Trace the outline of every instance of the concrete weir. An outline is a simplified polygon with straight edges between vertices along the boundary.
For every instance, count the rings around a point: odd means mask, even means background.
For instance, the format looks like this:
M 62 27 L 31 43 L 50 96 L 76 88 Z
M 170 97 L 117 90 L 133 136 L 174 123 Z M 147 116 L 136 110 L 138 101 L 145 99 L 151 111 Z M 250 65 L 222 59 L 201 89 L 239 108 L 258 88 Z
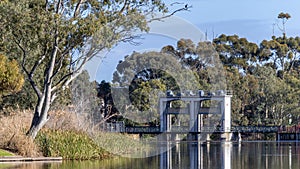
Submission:
M 185 95 L 175 96 L 168 93 L 166 97 L 160 97 L 159 103 L 160 121 L 160 132 L 172 133 L 176 133 L 180 132 L 185 133 L 189 133 L 188 139 L 197 140 L 209 139 L 209 135 L 214 132 L 223 133 L 224 137 L 226 141 L 230 141 L 232 136 L 231 129 L 231 99 L 232 95 L 231 92 L 220 90 L 216 92 L 206 92 L 199 90 L 197 95 Z M 181 116 L 188 116 L 189 121 L 185 122 L 185 126 L 184 127 L 180 121 L 175 124 L 173 119 Z M 173 106 L 179 101 L 184 107 Z M 220 120 L 213 120 L 209 121 L 210 117 L 211 119 L 216 118 L 216 115 Z
M 0 161 L 1 163 L 6 162 L 60 162 L 62 161 L 62 157 L 28 157 L 12 156 L 9 156 L 5 157 L 0 157 Z

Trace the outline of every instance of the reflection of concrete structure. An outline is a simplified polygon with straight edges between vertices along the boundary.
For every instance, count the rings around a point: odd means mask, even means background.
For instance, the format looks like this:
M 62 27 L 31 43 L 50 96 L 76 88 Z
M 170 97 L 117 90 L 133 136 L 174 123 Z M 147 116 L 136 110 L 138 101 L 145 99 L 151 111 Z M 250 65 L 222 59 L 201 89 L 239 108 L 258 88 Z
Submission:
M 226 136 L 226 140 L 230 140 L 231 124 L 231 99 L 232 95 L 229 93 L 225 93 L 222 91 L 218 91 L 217 95 L 213 93 L 209 93 L 205 94 L 203 91 L 199 91 L 199 96 L 174 96 L 170 95 L 166 97 L 160 97 L 160 132 L 179 132 L 178 128 L 183 134 L 184 132 L 192 134 L 198 138 L 195 139 L 199 139 L 196 134 L 205 133 L 211 133 L 217 130 L 224 132 Z M 185 114 L 189 115 L 189 125 L 187 126 L 172 127 L 172 115 L 183 115 Z M 205 125 L 204 120 L 204 115 L 208 116 L 211 115 L 217 115 L 215 114 L 221 115 L 220 120 L 219 119 L 220 125 L 218 129 L 216 124 Z M 183 102 L 186 107 L 174 108 L 172 106 L 172 102 L 179 101 Z M 209 107 L 205 107 L 205 102 L 209 101 Z
M 195 169 L 203 169 L 214 166 L 223 169 L 232 169 L 232 151 L 233 147 L 231 142 L 227 142 L 220 144 L 213 148 L 208 144 L 204 146 L 199 142 L 190 142 L 186 144 L 176 144 L 172 150 L 172 142 L 165 142 L 165 147 L 161 147 L 160 162 L 160 169 L 186 168 Z M 219 150 L 217 154 L 213 154 L 215 153 L 209 149 L 215 150 Z M 216 158 L 210 158 L 210 156 L 211 156 Z M 164 150 L 168 149 L 168 151 Z M 181 149 L 183 150 L 181 153 Z

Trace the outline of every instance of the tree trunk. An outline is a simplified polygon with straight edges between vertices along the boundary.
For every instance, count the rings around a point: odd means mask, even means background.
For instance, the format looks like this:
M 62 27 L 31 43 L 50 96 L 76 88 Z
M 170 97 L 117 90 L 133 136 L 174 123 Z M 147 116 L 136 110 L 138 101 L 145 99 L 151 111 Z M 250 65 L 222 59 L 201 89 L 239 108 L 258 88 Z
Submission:
M 42 108 L 40 112 L 37 108 L 35 111 L 34 116 L 31 123 L 31 126 L 28 132 L 27 131 L 27 135 L 33 139 L 35 139 L 38 133 L 41 129 L 46 123 L 48 120 L 48 111 L 49 109 Z
M 38 102 L 35 110 L 33 119 L 31 123 L 31 126 L 27 134 L 29 136 L 34 140 L 37 135 L 37 134 L 40 130 L 46 123 L 48 120 L 48 112 L 50 108 L 51 102 L 51 85 L 47 85 L 46 89 L 44 91 L 44 95 L 43 93 L 42 98 L 38 99 Z
M 32 121 L 31 126 L 27 134 L 29 136 L 34 140 L 37 135 L 37 134 L 46 123 L 48 120 L 48 112 L 50 108 L 52 100 L 53 95 L 52 90 L 53 77 L 56 57 L 58 48 L 57 46 L 58 42 L 57 34 L 56 36 L 53 45 L 53 49 L 49 64 L 49 67 L 47 71 L 46 76 L 44 83 L 44 88 L 42 94 L 43 95 L 38 96 L 38 102 L 35 110 L 34 117 Z

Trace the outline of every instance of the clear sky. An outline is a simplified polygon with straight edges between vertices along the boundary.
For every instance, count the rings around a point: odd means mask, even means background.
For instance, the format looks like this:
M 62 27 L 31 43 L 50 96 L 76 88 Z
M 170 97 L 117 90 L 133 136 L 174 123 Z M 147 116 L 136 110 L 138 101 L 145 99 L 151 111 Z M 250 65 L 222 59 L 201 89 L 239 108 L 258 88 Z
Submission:
M 298 0 L 188 0 L 184 1 L 175 1 L 182 3 L 192 5 L 191 11 L 178 13 L 175 15 L 186 19 L 203 31 L 207 33 L 209 39 L 212 39 L 213 35 L 216 36 L 222 34 L 236 34 L 242 37 L 246 37 L 250 41 L 258 43 L 264 39 L 270 39 L 273 34 L 273 24 L 279 24 L 277 17 L 280 12 L 289 13 L 291 17 L 286 24 L 287 36 L 300 36 L 300 1 Z M 281 33 L 277 27 L 277 25 L 274 25 L 274 34 L 278 37 Z M 168 0 L 166 1 L 169 5 L 174 2 L 174 0 Z M 173 8 L 180 6 L 178 4 L 177 6 L 173 5 Z
M 157 22 L 150 25 L 151 29 L 149 34 L 143 34 L 143 38 L 139 46 L 134 46 L 127 44 L 120 44 L 107 53 L 105 60 L 93 60 L 92 64 L 87 65 L 87 67 L 91 73 L 91 80 L 101 81 L 103 79 L 107 81 L 110 81 L 117 65 L 119 60 L 123 60 L 124 56 L 129 55 L 134 51 L 140 52 L 152 50 L 159 50 L 166 45 L 171 45 L 175 46 L 177 41 L 181 38 L 187 38 L 192 39 L 196 43 L 199 41 L 205 40 L 205 33 L 206 31 L 208 41 L 212 39 L 212 38 L 222 34 L 230 35 L 237 34 L 238 36 L 247 38 L 248 40 L 259 44 L 264 39 L 270 39 L 273 34 L 273 27 L 274 29 L 274 35 L 279 36 L 282 34 L 276 25 L 282 23 L 276 18 L 280 12 L 289 13 L 291 17 L 286 24 L 286 28 L 287 36 L 300 36 L 300 0 L 175 0 L 164 0 L 168 4 L 177 3 L 170 6 L 170 10 L 178 9 L 186 4 L 193 6 L 190 10 L 176 13 L 174 17 L 162 22 Z

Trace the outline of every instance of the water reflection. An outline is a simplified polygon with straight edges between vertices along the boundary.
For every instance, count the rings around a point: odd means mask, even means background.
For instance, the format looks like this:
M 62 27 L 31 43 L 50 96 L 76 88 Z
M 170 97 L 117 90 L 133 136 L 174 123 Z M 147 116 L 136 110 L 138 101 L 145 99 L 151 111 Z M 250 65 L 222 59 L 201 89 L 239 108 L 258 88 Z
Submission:
M 159 155 L 147 158 L 124 158 L 120 157 L 99 161 L 65 161 L 61 163 L 33 163 L 11 164 L 0 164 L 0 168 L 15 169 L 68 169 L 72 168 L 77 169 L 141 169 L 139 168 L 148 169 L 204 169 L 208 168 L 213 169 L 241 169 L 239 168 L 248 169 L 253 168 L 268 169 L 270 168 L 275 169 L 288 168 L 290 169 L 299 168 L 300 164 L 300 147 L 298 142 L 249 142 L 235 143 L 225 142 L 221 143 L 217 142 L 206 143 L 190 142 L 183 142 L 177 143 L 175 142 L 161 143 L 162 153 Z M 165 152 L 166 146 L 171 148 L 170 150 Z
M 233 143 L 229 142 L 219 143 L 206 143 L 190 142 L 184 143 L 176 144 L 174 148 L 170 151 L 164 152 L 160 155 L 160 169 L 175 169 L 175 168 L 203 169 L 207 168 L 230 169 L 232 168 L 232 157 Z M 241 152 L 241 145 L 240 150 Z

